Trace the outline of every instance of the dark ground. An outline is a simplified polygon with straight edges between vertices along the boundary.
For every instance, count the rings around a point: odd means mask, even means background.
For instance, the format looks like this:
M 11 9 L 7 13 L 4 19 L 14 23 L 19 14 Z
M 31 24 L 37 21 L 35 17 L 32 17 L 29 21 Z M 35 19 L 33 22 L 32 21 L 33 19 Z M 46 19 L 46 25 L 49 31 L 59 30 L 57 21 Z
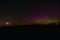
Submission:
M 60 30 L 60 25 L 57 25 L 57 26 L 53 24 L 54 25 L 23 25 L 17 26 L 19 25 L 15 26 L 10 26 L 8 27 L 4 26 L 0 27 L 0 34 L 2 35 L 0 35 L 2 38 L 2 39 L 15 40 L 33 40 L 44 39 L 48 39 L 54 38 L 54 39 L 58 37 L 60 33 L 59 34 Z M 50 37 L 51 37 L 52 38 L 50 38 Z

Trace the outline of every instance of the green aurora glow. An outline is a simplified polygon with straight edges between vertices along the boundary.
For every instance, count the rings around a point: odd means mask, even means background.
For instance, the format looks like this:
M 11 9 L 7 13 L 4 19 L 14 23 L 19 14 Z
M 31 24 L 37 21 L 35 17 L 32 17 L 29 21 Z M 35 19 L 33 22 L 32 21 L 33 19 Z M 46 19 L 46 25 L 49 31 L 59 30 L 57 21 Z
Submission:
M 49 19 L 41 21 L 37 21 L 34 23 L 39 24 L 49 24 L 56 23 L 60 23 L 60 20 L 54 19 Z

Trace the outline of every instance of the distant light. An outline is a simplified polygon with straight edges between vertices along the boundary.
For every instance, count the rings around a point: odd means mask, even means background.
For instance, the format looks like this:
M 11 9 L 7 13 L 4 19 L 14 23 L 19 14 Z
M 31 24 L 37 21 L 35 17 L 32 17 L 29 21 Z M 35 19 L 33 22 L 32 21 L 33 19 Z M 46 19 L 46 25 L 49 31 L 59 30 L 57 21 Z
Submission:
M 55 24 L 58 25 L 58 23 Z
M 6 22 L 7 25 L 11 23 L 7 22 Z

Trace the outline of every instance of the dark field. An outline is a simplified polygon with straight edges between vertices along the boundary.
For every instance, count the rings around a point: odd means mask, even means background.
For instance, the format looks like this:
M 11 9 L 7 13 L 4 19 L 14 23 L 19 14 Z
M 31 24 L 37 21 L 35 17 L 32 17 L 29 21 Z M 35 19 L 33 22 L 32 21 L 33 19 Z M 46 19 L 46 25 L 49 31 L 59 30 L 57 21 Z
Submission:
M 23 25 L 11 26 L 4 26 L 0 27 L 0 34 L 2 35 L 0 35 L 3 39 L 4 36 L 5 39 L 12 40 L 25 40 L 23 39 L 27 40 L 31 40 L 44 39 L 49 39 L 51 35 L 52 38 L 56 36 L 56 38 L 58 34 L 59 36 L 60 29 L 60 25 L 50 24 L 52 25 L 48 24 L 50 25 Z

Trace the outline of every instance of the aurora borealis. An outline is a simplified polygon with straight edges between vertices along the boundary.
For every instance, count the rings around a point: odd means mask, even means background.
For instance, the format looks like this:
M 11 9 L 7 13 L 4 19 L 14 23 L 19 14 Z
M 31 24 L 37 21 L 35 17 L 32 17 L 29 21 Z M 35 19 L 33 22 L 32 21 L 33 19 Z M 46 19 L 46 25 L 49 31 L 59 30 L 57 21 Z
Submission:
M 28 24 L 26 25 L 31 24 L 38 24 L 48 22 L 46 23 L 51 23 L 56 22 L 54 23 L 59 22 L 60 22 L 59 19 L 60 21 L 60 14 L 59 9 L 60 11 L 59 6 L 60 6 L 58 2 L 56 1 L 58 0 L 54 1 L 53 0 L 47 1 L 42 0 L 44 1 L 40 0 L 41 1 L 30 1 L 32 0 L 26 1 L 23 0 L 17 1 L 12 0 L 14 1 L 9 0 L 11 1 L 7 0 L 9 1 L 1 1 L 0 9 L 1 7 L 0 11 L 1 9 L 0 14 L 0 22 L 3 23 L 1 22 L 5 23 L 3 22 L 9 22 L 13 23 L 17 25 L 23 25 Z M 46 20 L 47 20 L 47 21 L 46 22 Z

